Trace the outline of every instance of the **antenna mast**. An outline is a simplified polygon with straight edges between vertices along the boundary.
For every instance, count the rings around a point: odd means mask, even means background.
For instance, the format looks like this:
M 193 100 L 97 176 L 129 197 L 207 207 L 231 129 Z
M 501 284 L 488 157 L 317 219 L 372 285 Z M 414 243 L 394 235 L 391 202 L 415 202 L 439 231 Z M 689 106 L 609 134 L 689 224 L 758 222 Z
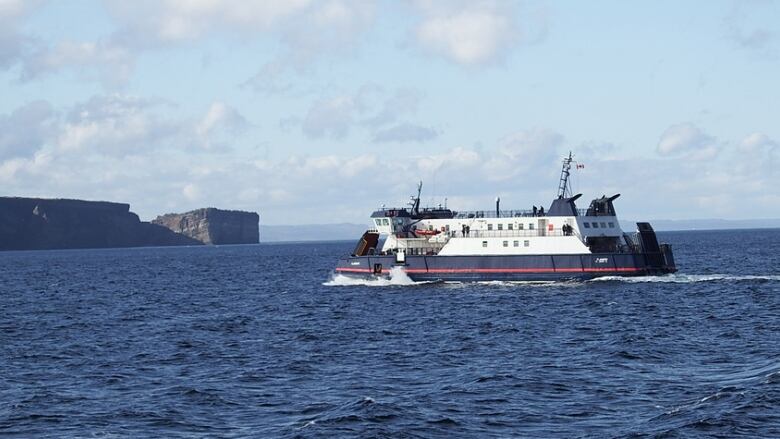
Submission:
M 571 189 L 569 184 L 569 180 L 571 165 L 573 158 L 570 150 L 568 157 L 564 157 L 558 192 L 558 197 L 559 199 L 571 197 Z
M 423 182 L 420 180 L 417 187 L 417 195 L 416 197 L 412 196 L 412 202 L 410 203 L 412 208 L 412 213 L 415 214 L 419 214 L 420 201 Z

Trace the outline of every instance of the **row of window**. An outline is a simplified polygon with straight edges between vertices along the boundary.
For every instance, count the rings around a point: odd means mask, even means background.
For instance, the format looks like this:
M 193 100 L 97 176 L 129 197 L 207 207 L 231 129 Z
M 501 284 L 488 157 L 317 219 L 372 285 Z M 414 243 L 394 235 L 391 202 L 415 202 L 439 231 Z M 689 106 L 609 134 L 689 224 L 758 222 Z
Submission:
M 517 230 L 524 230 L 524 224 L 522 223 L 518 223 L 517 226 Z M 507 223 L 507 230 L 514 230 L 514 225 L 513 223 L 509 223 L 508 225 Z M 499 223 L 498 225 L 497 223 L 497 230 L 500 230 L 498 231 L 504 230 L 503 228 L 504 224 Z M 488 231 L 492 231 L 494 226 L 493 224 L 487 224 L 487 229 Z M 528 230 L 534 230 L 534 227 L 535 228 L 533 223 L 528 223 Z
M 583 222 L 584 228 L 614 228 L 615 226 L 614 222 Z M 379 218 L 374 220 L 377 226 L 389 226 L 390 224 L 388 218 Z M 507 228 L 506 230 L 514 230 L 515 224 L 511 223 L 506 224 Z M 517 223 L 517 230 L 524 230 L 525 223 Z M 494 224 L 487 224 L 487 230 L 490 231 L 494 230 Z M 500 231 L 504 229 L 504 224 L 499 223 L 496 230 Z M 535 228 L 533 223 L 528 223 L 528 230 L 534 230 Z M 446 229 L 450 229 L 448 225 Z M 432 227 L 428 228 L 432 230 Z
M 615 226 L 613 222 L 606 223 L 604 222 L 593 222 L 591 223 L 587 222 L 583 222 L 584 228 L 599 228 L 599 227 L 603 228 L 607 228 L 607 223 L 609 228 L 614 228 Z
M 524 240 L 523 242 L 523 246 L 525 247 L 529 247 L 530 245 L 530 241 L 528 240 Z M 520 241 L 517 240 L 513 241 L 513 247 L 519 247 L 519 242 Z M 509 241 L 503 241 L 502 243 L 503 247 L 509 247 Z M 482 247 L 486 248 L 487 246 L 488 248 L 488 241 L 482 241 Z

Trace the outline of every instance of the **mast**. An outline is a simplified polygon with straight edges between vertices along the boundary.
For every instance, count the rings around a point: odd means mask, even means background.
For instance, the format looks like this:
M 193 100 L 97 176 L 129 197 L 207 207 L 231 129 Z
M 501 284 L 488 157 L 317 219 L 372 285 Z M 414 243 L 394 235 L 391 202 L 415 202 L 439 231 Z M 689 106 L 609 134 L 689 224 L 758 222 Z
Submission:
M 569 183 L 570 170 L 573 159 L 571 151 L 570 150 L 568 157 L 564 157 L 558 192 L 558 199 L 567 198 L 571 197 L 571 189 Z
M 421 179 L 418 184 L 417 191 L 417 195 L 416 197 L 412 196 L 412 203 L 410 203 L 412 208 L 412 214 L 416 214 L 415 215 L 419 214 L 420 201 L 421 197 L 421 192 L 423 183 Z

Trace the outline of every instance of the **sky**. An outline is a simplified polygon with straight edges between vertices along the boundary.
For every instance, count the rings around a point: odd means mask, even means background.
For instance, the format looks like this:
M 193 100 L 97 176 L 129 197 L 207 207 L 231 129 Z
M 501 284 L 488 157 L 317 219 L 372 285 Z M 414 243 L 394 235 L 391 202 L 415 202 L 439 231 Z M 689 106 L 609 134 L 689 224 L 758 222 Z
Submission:
M 214 0 L 68 0 L 0 0 L 0 195 L 126 202 L 143 219 L 207 206 L 260 212 L 262 224 L 363 223 L 379 205 L 403 205 L 423 180 L 423 204 L 444 204 L 455 210 L 491 209 L 497 195 L 506 209 L 546 205 L 556 196 L 562 158 L 571 150 L 583 168 L 572 172 L 573 190 L 585 199 L 621 193 L 615 209 L 625 219 L 780 218 L 780 1 L 634 1 L 286 0 L 282 1 Z

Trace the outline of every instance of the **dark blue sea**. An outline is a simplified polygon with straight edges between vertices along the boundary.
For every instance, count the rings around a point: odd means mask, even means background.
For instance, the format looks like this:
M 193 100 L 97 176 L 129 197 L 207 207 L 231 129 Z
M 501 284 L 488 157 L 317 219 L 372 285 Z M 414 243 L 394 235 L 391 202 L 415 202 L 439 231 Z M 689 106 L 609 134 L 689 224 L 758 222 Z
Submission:
M 17 252 L 0 253 L 0 437 L 167 438 L 451 438 L 559 437 L 566 438 L 780 438 L 780 229 L 661 233 L 661 239 L 673 244 L 680 272 L 673 276 L 539 284 L 505 283 L 415 284 L 404 279 L 360 284 L 331 276 L 338 256 L 350 252 L 354 243 L 275 244 L 244 246 Z

